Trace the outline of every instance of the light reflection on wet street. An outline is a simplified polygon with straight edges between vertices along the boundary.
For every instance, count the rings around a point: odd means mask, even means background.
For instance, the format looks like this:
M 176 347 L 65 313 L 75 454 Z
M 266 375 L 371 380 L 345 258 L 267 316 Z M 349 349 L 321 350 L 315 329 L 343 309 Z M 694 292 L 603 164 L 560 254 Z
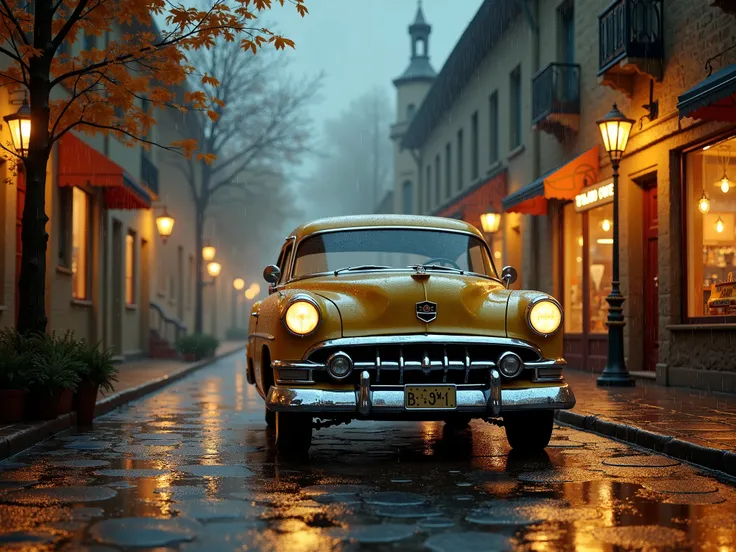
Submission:
M 59 550 L 123 550 L 127 548 L 192 551 L 248 550 L 279 551 L 364 550 L 614 550 L 622 549 L 731 550 L 736 542 L 736 493 L 731 485 L 669 458 L 653 456 L 611 440 L 566 428 L 556 428 L 546 455 L 523 458 L 510 454 L 503 429 L 476 420 L 465 432 L 449 433 L 442 423 L 355 423 L 317 431 L 308 462 L 283 461 L 277 458 L 263 420 L 263 402 L 246 380 L 242 359 L 230 357 L 142 400 L 97 419 L 93 430 L 65 433 L 0 464 L 0 549 Z

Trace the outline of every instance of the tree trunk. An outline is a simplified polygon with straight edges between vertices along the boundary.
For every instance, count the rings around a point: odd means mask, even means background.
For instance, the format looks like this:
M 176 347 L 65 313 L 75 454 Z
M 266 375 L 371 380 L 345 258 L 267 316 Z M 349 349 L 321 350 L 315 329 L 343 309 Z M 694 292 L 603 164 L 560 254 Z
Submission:
M 24 334 L 45 332 L 47 324 L 45 305 L 46 255 L 48 236 L 46 225 L 49 220 L 45 212 L 46 173 L 50 152 L 49 126 L 50 62 L 54 52 L 46 52 L 40 57 L 30 57 L 29 62 L 29 87 L 31 118 L 31 132 L 28 155 L 24 161 L 26 173 L 26 193 L 21 232 L 22 247 L 21 266 L 18 287 L 19 304 L 18 331 Z M 50 2 L 35 2 L 36 12 L 34 24 L 34 46 L 42 50 L 46 49 L 51 40 L 52 15 Z
M 202 256 L 204 225 L 204 211 L 198 203 L 196 209 L 195 232 L 196 230 L 195 242 L 195 326 L 194 330 L 195 334 L 199 334 L 203 333 L 203 260 Z

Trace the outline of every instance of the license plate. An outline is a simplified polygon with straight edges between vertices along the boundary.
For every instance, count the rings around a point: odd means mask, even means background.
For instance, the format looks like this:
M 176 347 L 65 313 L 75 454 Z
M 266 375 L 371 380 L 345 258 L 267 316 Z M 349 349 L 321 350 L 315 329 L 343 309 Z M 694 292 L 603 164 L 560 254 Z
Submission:
M 437 386 L 405 385 L 405 407 L 407 410 L 416 409 L 456 409 L 456 389 L 454 385 L 435 385 Z

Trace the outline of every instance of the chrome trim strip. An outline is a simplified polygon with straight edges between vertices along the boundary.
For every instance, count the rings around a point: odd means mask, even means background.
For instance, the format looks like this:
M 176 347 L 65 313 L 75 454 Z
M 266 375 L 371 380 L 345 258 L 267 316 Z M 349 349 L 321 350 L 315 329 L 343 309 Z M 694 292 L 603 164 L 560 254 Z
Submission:
M 321 342 L 313 345 L 304 353 L 303 360 L 307 358 L 319 350 L 330 347 L 371 346 L 402 345 L 423 344 L 480 346 L 487 345 L 519 347 L 529 349 L 535 353 L 542 360 L 541 350 L 533 344 L 514 338 L 494 337 L 485 337 L 441 334 L 414 334 L 412 335 L 393 335 L 358 337 L 338 338 Z
M 489 413 L 493 417 L 497 417 L 500 413 L 502 405 L 502 393 L 500 375 L 497 370 L 493 369 L 490 374 L 490 390 L 487 408 Z
M 274 336 L 270 334 L 258 332 L 256 332 L 249 335 L 249 339 L 252 338 L 260 338 L 265 339 L 271 341 L 275 340 L 275 336 Z
M 266 401 L 268 408 L 275 411 L 313 412 L 322 414 L 339 413 L 350 413 L 368 416 L 372 413 L 405 413 L 403 387 L 389 386 L 378 386 L 370 387 L 370 381 L 363 372 L 361 376 L 361 387 L 359 391 L 347 390 L 321 390 L 312 388 L 272 386 L 268 393 Z M 478 417 L 497 416 L 512 411 L 543 409 L 572 409 L 577 401 L 567 384 L 560 385 L 520 389 L 500 389 L 500 404 L 495 402 L 491 390 L 484 390 L 474 386 L 457 386 L 457 412 L 477 413 Z

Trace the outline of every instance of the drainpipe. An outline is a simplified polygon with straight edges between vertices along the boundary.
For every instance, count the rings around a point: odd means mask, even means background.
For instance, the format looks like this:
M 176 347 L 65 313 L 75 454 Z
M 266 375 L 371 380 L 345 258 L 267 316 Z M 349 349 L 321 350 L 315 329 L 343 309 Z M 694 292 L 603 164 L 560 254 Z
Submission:
M 531 31 L 531 53 L 532 75 L 536 74 L 540 68 L 540 43 L 538 22 L 539 18 L 539 0 L 521 0 L 527 21 Z M 532 243 L 530 259 L 531 263 L 530 272 L 532 280 L 529 284 L 525 284 L 525 288 L 540 289 L 539 258 L 539 251 L 542 245 L 540 241 L 540 222 L 538 216 L 531 215 L 530 227 L 532 239 Z M 540 167 L 541 163 L 540 144 L 540 136 L 538 131 L 532 131 L 531 141 L 533 181 L 541 176 Z

